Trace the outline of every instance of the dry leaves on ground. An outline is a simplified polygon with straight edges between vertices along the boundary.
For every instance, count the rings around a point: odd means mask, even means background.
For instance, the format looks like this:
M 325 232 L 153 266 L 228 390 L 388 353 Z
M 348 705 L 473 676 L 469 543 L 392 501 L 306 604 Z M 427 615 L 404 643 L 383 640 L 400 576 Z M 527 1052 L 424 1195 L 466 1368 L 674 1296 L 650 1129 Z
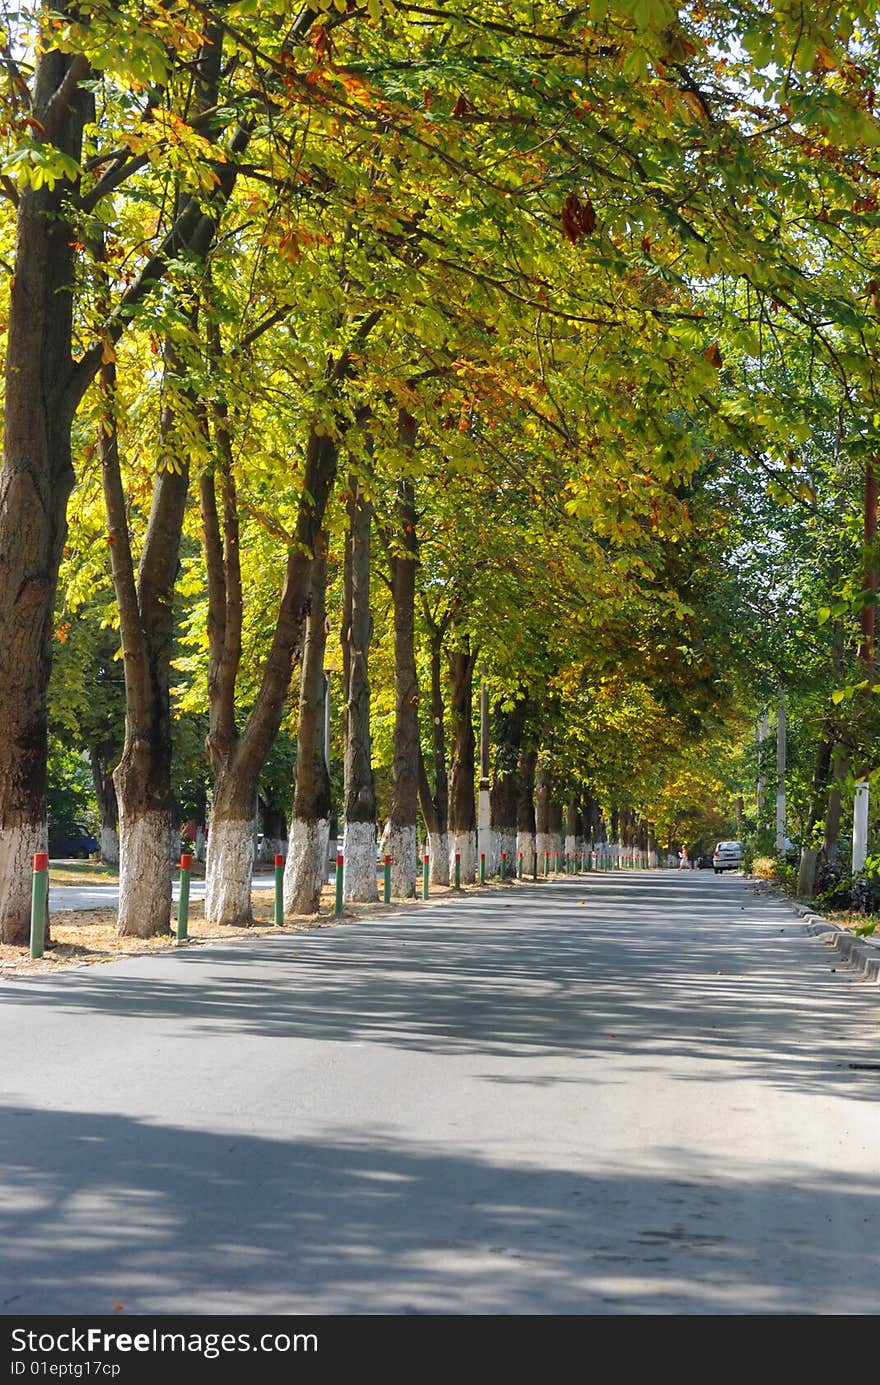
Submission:
M 51 941 L 42 958 L 31 959 L 28 946 L 0 944 L 0 979 L 88 966 L 128 956 L 159 953 L 181 945 L 173 932 L 147 938 L 121 937 L 117 934 L 115 908 L 55 912 L 51 916 L 50 929 Z M 185 946 L 197 946 L 232 938 L 294 933 L 344 925 L 354 920 L 375 916 L 386 917 L 419 907 L 427 908 L 457 894 L 453 887 L 432 885 L 428 901 L 417 898 L 400 902 L 347 905 L 341 917 L 334 913 L 334 889 L 330 885 L 323 890 L 319 914 L 288 917 L 281 927 L 272 922 L 274 902 L 272 890 L 255 891 L 253 895 L 254 923 L 247 927 L 228 927 L 206 923 L 202 901 L 191 901 Z M 482 886 L 465 887 L 458 893 L 463 895 L 477 890 L 508 889 L 518 882 L 491 881 Z

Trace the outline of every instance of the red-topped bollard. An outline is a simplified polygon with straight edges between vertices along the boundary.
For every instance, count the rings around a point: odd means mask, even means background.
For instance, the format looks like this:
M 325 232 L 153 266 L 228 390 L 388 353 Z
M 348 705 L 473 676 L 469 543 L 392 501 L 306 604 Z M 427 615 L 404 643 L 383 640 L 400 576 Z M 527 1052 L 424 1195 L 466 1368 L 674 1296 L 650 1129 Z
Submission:
M 33 872 L 30 940 L 30 956 L 35 959 L 43 956 L 48 918 L 47 906 L 48 896 L 48 853 L 38 852 L 33 855 Z
M 343 877 L 344 857 L 342 853 L 337 853 L 336 858 L 335 885 L 335 915 L 340 916 L 343 912 Z
M 280 854 L 274 854 L 274 926 L 281 926 L 283 922 L 283 880 L 284 856 Z
M 192 862 L 192 858 L 190 854 L 185 853 L 180 855 L 180 872 L 179 895 L 176 936 L 178 943 L 187 939 L 189 901 L 190 889 L 190 874 Z

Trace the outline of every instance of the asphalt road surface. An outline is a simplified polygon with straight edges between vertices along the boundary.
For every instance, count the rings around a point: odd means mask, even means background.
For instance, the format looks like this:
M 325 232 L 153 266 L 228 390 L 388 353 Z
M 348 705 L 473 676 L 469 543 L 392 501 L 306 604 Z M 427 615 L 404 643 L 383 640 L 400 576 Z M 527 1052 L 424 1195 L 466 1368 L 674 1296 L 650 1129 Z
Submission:
M 126 1313 L 527 1314 L 873 1314 L 880 1299 L 880 990 L 846 970 L 783 902 L 759 896 L 739 876 L 659 871 L 513 886 L 394 916 L 280 938 L 247 939 L 0 984 L 0 1311 L 8 1315 Z

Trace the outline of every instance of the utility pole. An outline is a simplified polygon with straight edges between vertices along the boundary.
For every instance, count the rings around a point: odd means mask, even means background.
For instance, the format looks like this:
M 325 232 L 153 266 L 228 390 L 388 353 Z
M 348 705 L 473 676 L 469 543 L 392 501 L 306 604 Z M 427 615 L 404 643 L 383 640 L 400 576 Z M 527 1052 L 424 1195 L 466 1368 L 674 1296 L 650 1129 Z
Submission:
M 480 739 L 479 762 L 478 811 L 478 861 L 484 855 L 488 864 L 490 856 L 490 800 L 489 755 L 488 695 L 485 679 L 481 672 L 480 703 Z
M 878 573 L 875 549 L 878 529 L 878 477 L 873 458 L 866 462 L 864 485 L 863 547 L 863 581 L 865 592 L 873 599 L 866 599 L 860 613 L 860 632 L 859 659 L 869 690 L 874 677 L 876 633 L 876 595 L 878 587 Z M 853 810 L 852 871 L 855 875 L 864 869 L 867 856 L 870 796 L 867 770 L 863 771 L 856 783 Z
M 776 804 L 776 837 L 775 842 L 777 852 L 784 852 L 787 838 L 786 830 L 786 712 L 784 688 L 780 687 L 777 708 L 777 781 Z
M 763 766 L 763 747 L 768 735 L 768 712 L 766 706 L 762 711 L 756 733 L 758 764 L 758 775 L 756 789 L 756 821 L 759 829 L 763 823 L 764 801 L 766 783 Z

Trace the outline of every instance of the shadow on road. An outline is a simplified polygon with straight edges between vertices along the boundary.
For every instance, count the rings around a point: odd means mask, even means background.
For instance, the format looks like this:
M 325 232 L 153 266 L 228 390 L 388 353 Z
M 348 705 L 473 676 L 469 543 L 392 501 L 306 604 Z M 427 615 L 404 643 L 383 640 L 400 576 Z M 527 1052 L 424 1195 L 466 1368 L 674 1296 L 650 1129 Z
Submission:
M 699 1167 L 685 1150 L 665 1151 L 677 1178 L 523 1168 L 395 1144 L 392 1132 L 373 1130 L 357 1141 L 317 1142 L 202 1133 L 119 1116 L 3 1109 L 0 1162 L 8 1198 L 0 1210 L 0 1238 L 7 1270 L 0 1280 L 1 1313 L 111 1313 L 115 1303 L 139 1313 L 602 1313 L 867 1313 L 875 1310 L 879 1271 L 864 1227 L 880 1218 L 880 1196 L 872 1180 L 842 1179 L 830 1187 L 822 1172 L 795 1185 L 743 1178 L 734 1158 L 724 1171 Z
M 52 1009 L 179 1022 L 184 1033 L 364 1041 L 441 1054 L 476 1053 L 491 1058 L 617 1055 L 723 1059 L 718 1081 L 755 1075 L 778 1086 L 804 1092 L 830 1089 L 874 1101 L 880 1093 L 880 1073 L 849 1068 L 856 1042 L 880 1021 L 880 995 L 847 974 L 783 903 L 758 898 L 738 880 L 697 881 L 657 876 L 646 881 L 598 877 L 503 894 L 300 936 L 242 941 L 15 984 L 3 989 L 3 1005 L 45 1005 L 51 987 Z M 840 987 L 848 988 L 849 1007 L 841 1020 Z

